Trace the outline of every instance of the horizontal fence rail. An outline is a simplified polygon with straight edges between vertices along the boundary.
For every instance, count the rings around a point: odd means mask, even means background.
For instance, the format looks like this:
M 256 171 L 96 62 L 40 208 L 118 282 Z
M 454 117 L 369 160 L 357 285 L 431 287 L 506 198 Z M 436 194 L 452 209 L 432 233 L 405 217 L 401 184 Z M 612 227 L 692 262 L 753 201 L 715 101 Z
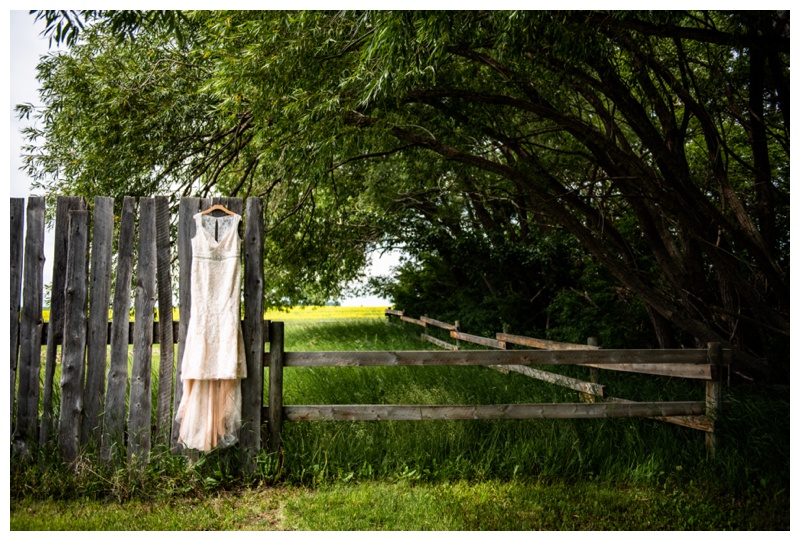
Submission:
M 508 404 L 486 405 L 317 405 L 283 406 L 283 418 L 288 421 L 339 421 L 426 420 L 513 420 L 536 419 L 587 419 L 684 415 L 699 415 L 705 412 L 705 401 L 687 401 L 685 402 L 640 402 Z
M 557 342 L 548 340 L 502 333 L 497 333 L 496 337 L 498 341 L 515 344 L 538 349 L 557 350 L 598 350 L 598 346 Z
M 458 324 L 452 324 L 444 322 L 431 318 L 425 316 L 421 316 L 420 320 L 428 325 L 432 325 L 446 330 L 458 331 Z
M 421 338 L 438 346 L 444 349 L 451 350 L 457 350 L 458 346 L 432 336 L 427 334 L 422 334 Z
M 483 337 L 457 331 L 451 331 L 450 334 L 451 338 L 478 344 L 498 349 L 506 349 L 507 346 L 506 342 L 490 338 Z
M 709 362 L 707 350 L 569 350 L 561 351 L 539 350 L 508 350 L 492 351 L 480 350 L 434 351 L 424 350 L 420 351 L 341 351 L 285 352 L 285 367 L 358 366 L 422 366 L 445 365 L 569 365 L 591 363 L 603 365 L 636 361 L 658 364 L 680 363 L 685 364 L 704 364 Z

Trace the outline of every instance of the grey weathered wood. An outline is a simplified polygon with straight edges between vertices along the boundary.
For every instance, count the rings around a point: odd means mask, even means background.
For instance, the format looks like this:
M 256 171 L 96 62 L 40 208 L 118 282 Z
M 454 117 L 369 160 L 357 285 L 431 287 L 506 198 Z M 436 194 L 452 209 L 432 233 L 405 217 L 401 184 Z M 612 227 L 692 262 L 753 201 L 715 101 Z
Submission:
M 599 368 L 595 367 L 589 367 L 589 381 L 592 383 L 599 383 L 600 379 L 600 372 Z M 597 337 L 589 337 L 587 340 L 587 345 L 595 348 L 599 346 L 599 341 Z M 586 401 L 591 402 L 596 401 L 596 396 L 592 394 L 586 394 L 581 397 Z
M 709 432 L 713 430 L 709 418 L 705 415 L 682 415 L 680 416 L 670 416 L 666 417 L 662 416 L 648 417 L 652 419 L 702 431 Z M 633 403 L 633 401 L 614 397 L 605 397 L 604 400 L 608 402 L 623 403 Z
M 605 394 L 604 386 L 596 383 L 588 382 L 547 371 L 534 369 L 527 366 L 513 365 L 505 365 L 504 368 L 509 371 L 514 371 L 530 377 L 568 388 L 587 394 L 594 396 L 601 397 Z
M 81 431 L 81 444 L 89 444 L 94 448 L 99 449 L 101 440 L 101 414 L 104 406 L 105 376 L 107 368 L 107 345 L 109 341 L 109 319 L 108 315 L 111 287 L 111 266 L 113 246 L 114 214 L 114 199 L 109 197 L 96 197 L 94 201 L 90 284 L 89 301 L 90 299 L 87 345 L 86 380 L 84 394 L 84 412 Z
M 14 405 L 16 385 L 16 376 L 19 347 L 19 328 L 23 257 L 23 242 L 25 202 L 23 198 L 11 198 L 10 205 L 10 272 L 9 276 L 10 286 L 10 359 L 11 363 L 10 382 L 10 425 L 13 434 Z
M 489 365 L 584 364 L 588 363 L 603 364 L 626 363 L 632 361 L 646 359 L 654 363 L 707 363 L 706 350 L 606 350 L 500 350 L 496 351 L 478 350 L 438 351 L 349 351 L 285 352 L 285 367 L 304 366 L 394 366 L 417 365 Z
M 26 440 L 34 440 L 38 435 L 37 431 L 39 392 L 40 388 L 39 381 L 41 349 L 43 285 L 45 201 L 43 197 L 29 197 L 27 205 L 24 262 L 24 278 L 22 293 L 23 302 L 20 323 L 20 352 L 17 396 L 16 427 L 17 436 Z
M 269 448 L 270 452 L 276 452 L 280 449 L 281 439 L 283 396 L 283 368 L 285 364 L 284 339 L 284 323 L 272 321 L 270 325 L 270 355 L 268 396 L 269 412 Z
M 456 325 L 444 322 L 424 316 L 419 319 L 429 325 L 433 325 L 447 330 L 458 330 Z
M 390 315 L 399 316 L 404 316 L 404 311 L 400 310 L 394 310 L 386 309 L 385 311 L 385 315 L 390 316 Z
M 251 197 L 247 199 L 244 243 L 244 319 L 242 328 L 246 355 L 247 377 L 242 382 L 242 425 L 239 438 L 241 451 L 241 462 L 246 472 L 255 472 L 255 459 L 261 447 L 261 408 L 263 401 L 263 373 L 264 335 L 263 330 L 264 264 L 264 224 L 262 210 L 262 202 L 260 198 Z
M 148 461 L 151 448 L 151 428 L 152 398 L 151 389 L 153 312 L 156 298 L 156 250 L 155 227 L 155 201 L 151 198 L 140 198 L 139 203 L 140 210 L 139 225 L 138 259 L 136 272 L 134 341 L 130 391 L 130 400 L 128 422 L 128 442 L 127 449 L 129 459 L 143 463 Z
M 521 404 L 475 405 L 319 405 L 283 406 L 284 417 L 288 421 L 371 421 L 394 420 L 478 420 L 545 419 L 586 419 L 665 416 L 672 415 L 698 415 L 704 412 L 705 404 L 701 401 L 682 402 L 589 403 Z M 272 409 L 268 408 L 268 414 L 272 415 Z
M 716 432 L 716 422 L 722 407 L 722 392 L 721 371 L 717 369 L 713 380 L 706 382 L 706 391 L 705 396 L 706 414 L 709 419 L 711 430 L 707 431 L 705 437 L 705 443 L 707 451 L 713 456 L 716 452 L 718 444 L 718 440 Z M 709 343 L 707 353 L 708 363 L 718 368 L 723 362 L 722 346 L 718 343 Z
M 116 275 L 114 287 L 112 321 L 110 335 L 110 356 L 105 395 L 105 410 L 103 418 L 103 432 L 101 455 L 105 460 L 109 460 L 116 454 L 115 449 L 122 451 L 124 443 L 124 434 L 127 396 L 130 292 L 133 268 L 134 250 L 134 233 L 136 202 L 134 197 L 124 196 L 120 220 Z
M 402 321 L 410 323 L 424 327 L 426 327 L 426 325 L 423 321 L 409 317 L 405 316 L 399 316 Z
M 592 383 L 600 383 L 600 369 L 591 365 L 589 368 L 589 381 Z M 586 341 L 586 345 L 594 347 L 598 347 L 600 343 L 596 336 L 590 336 Z M 598 398 L 594 395 L 589 393 L 584 393 L 580 398 L 586 402 L 596 402 Z
M 164 345 L 159 348 L 159 372 L 157 384 L 157 394 L 155 440 L 156 445 L 168 445 L 170 441 L 170 432 L 172 424 L 171 414 L 174 364 L 173 327 L 171 323 L 173 319 L 172 298 L 170 234 L 169 200 L 167 196 L 156 196 L 155 201 L 156 256 L 156 271 L 158 302 L 159 323 L 165 323 L 158 326 L 158 343 Z
M 430 342 L 438 346 L 448 350 L 457 350 L 458 348 L 457 346 L 444 341 L 427 334 L 421 334 L 420 337 L 422 339 Z
M 47 347 L 45 358 L 45 368 L 42 404 L 42 417 L 40 426 L 39 441 L 40 445 L 45 445 L 53 428 L 55 422 L 53 414 L 52 398 L 57 352 L 57 343 L 62 341 L 64 320 L 64 294 L 67 258 L 67 249 L 69 242 L 69 211 L 74 210 L 82 210 L 86 208 L 85 202 L 79 197 L 57 197 L 55 239 L 52 274 L 53 278 L 51 292 Z
M 710 380 L 713 376 L 713 367 L 709 365 L 685 364 L 668 364 L 664 365 L 643 363 L 626 363 L 624 364 L 605 365 L 587 364 L 582 365 L 594 369 L 599 369 L 655 375 L 659 375 L 692 379 Z
M 504 333 L 496 333 L 497 340 L 533 348 L 552 350 L 575 350 L 598 349 L 597 346 L 556 342 L 548 340 L 510 334 Z
M 451 338 L 462 340 L 498 349 L 506 349 L 506 342 L 494 339 L 469 334 L 456 331 L 451 331 L 450 334 Z
M 89 213 L 84 210 L 71 210 L 69 214 L 69 241 L 66 272 L 64 316 L 64 326 L 60 383 L 61 397 L 60 411 L 58 423 L 58 440 L 61 456 L 67 463 L 77 459 L 83 410 L 83 393 L 86 340 L 87 264 Z
M 178 357 L 175 374 L 175 386 L 173 396 L 173 410 L 177 413 L 183 393 L 183 384 L 181 379 L 182 369 L 182 361 L 191 310 L 191 275 L 192 255 L 191 240 L 196 232 L 193 216 L 200 211 L 204 200 L 197 198 L 181 198 L 179 206 L 178 245 L 179 279 L 179 306 Z M 174 449 L 180 450 L 183 446 L 178 442 L 180 425 L 173 417 L 171 436 L 171 442 Z

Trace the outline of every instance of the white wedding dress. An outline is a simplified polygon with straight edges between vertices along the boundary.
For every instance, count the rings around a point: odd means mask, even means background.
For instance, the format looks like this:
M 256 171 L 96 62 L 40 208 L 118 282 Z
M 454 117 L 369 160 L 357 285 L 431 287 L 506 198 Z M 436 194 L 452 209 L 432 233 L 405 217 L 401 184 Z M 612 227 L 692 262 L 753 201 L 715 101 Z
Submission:
M 241 424 L 241 379 L 247 376 L 244 343 L 240 323 L 241 242 L 236 229 L 242 217 L 238 214 L 216 218 L 210 215 L 194 214 L 196 233 L 192 240 L 191 295 L 191 307 L 182 363 L 183 394 L 175 419 L 180 423 L 179 440 L 186 447 L 203 451 L 229 446 L 236 442 Z M 209 230 L 218 232 L 216 238 Z

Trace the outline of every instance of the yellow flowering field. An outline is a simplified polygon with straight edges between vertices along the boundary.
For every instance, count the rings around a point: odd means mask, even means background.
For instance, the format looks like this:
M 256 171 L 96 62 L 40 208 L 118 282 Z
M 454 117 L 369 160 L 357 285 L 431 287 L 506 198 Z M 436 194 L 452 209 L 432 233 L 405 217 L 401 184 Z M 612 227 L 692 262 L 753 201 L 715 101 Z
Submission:
M 384 317 L 384 312 L 389 306 L 369 307 L 316 306 L 302 306 L 290 308 L 286 311 L 270 310 L 265 313 L 265 319 L 280 321 L 303 321 L 333 319 L 358 319 Z

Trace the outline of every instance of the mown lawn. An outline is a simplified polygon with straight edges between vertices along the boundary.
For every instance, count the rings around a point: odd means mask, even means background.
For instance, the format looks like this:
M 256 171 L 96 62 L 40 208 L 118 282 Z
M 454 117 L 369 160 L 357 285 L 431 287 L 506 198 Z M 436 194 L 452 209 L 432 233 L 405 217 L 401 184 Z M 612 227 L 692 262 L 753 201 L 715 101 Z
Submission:
M 524 530 L 764 530 L 789 529 L 788 519 L 777 501 L 760 500 L 741 502 L 731 496 L 709 499 L 706 491 L 693 486 L 670 489 L 642 486 L 617 486 L 591 482 L 566 483 L 529 480 L 500 480 L 429 483 L 398 480 L 344 484 L 334 483 L 313 487 L 284 486 L 219 492 L 200 497 L 108 502 L 93 499 L 61 500 L 12 499 L 10 530 L 176 530 L 187 531 L 210 530 L 242 531 L 285 530 L 319 531 L 366 530 L 412 531 L 421 530 L 481 530 L 485 531 Z

